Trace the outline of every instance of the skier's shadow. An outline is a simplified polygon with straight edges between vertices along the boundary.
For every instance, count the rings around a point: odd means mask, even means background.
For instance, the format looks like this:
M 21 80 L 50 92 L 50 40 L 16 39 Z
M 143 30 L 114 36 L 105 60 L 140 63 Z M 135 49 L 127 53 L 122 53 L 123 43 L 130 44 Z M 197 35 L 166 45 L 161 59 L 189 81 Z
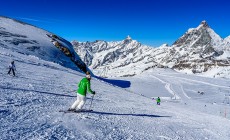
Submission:
M 173 117 L 171 116 L 162 116 L 158 115 L 144 114 L 133 114 L 129 113 L 131 114 L 127 113 L 123 113 L 125 114 L 120 113 L 116 113 L 102 112 L 96 111 L 92 111 L 88 113 L 92 113 L 100 115 L 113 115 L 117 116 L 115 115 L 120 116 L 128 116 L 143 117 Z

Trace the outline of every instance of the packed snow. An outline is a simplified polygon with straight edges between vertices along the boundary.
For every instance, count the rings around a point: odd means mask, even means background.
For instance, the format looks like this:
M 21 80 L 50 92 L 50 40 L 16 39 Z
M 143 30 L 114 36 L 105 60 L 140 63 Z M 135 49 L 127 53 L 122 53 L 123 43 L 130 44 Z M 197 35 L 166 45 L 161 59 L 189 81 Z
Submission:
M 140 76 L 126 79 L 131 80 L 131 86 L 127 89 L 116 87 L 94 78 L 92 80 L 92 89 L 96 91 L 92 108 L 95 111 L 88 113 L 73 113 L 65 114 L 58 111 L 69 108 L 76 98 L 77 83 L 85 76 L 81 73 L 64 67 L 58 64 L 40 59 L 34 56 L 21 54 L 1 47 L 0 50 L 0 70 L 0 92 L 1 108 L 0 112 L 1 120 L 1 134 L 0 139 L 136 139 L 212 139 L 216 139 L 228 140 L 230 136 L 230 111 L 229 100 L 224 98 L 229 96 L 230 87 L 228 86 L 229 80 L 223 79 L 214 79 L 182 74 L 170 70 L 160 69 L 156 69 Z M 14 59 L 17 70 L 16 77 L 7 74 L 9 62 Z M 156 101 L 151 98 L 160 96 L 163 99 L 160 106 L 156 105 Z M 88 109 L 92 97 L 88 94 L 87 104 L 83 108 Z M 196 92 L 204 92 L 203 96 Z

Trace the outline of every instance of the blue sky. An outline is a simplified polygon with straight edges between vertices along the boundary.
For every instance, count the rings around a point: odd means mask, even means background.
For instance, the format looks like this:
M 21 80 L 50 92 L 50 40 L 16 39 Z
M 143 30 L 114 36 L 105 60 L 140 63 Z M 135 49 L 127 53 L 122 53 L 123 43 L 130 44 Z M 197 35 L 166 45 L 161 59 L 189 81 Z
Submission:
M 202 20 L 206 20 L 211 27 L 217 33 L 223 38 L 227 37 L 230 33 L 230 2 L 227 0 L 0 0 L 0 15 L 18 19 L 47 30 L 59 35 L 70 41 L 74 40 L 81 41 L 86 41 L 103 40 L 112 41 L 123 40 L 128 35 L 146 45 L 158 46 L 164 43 L 172 44 L 177 39 L 186 32 L 189 28 L 198 26 Z

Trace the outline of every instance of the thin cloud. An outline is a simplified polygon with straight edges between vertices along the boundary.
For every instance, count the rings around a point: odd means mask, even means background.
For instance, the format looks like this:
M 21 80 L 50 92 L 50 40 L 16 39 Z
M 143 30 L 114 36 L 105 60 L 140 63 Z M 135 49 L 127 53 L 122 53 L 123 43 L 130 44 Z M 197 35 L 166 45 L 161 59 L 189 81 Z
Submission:
M 23 17 L 17 17 L 15 18 L 29 21 L 39 22 L 48 23 L 54 23 L 61 22 L 63 21 L 52 19 L 47 19 L 49 20 L 42 19 L 38 19 Z

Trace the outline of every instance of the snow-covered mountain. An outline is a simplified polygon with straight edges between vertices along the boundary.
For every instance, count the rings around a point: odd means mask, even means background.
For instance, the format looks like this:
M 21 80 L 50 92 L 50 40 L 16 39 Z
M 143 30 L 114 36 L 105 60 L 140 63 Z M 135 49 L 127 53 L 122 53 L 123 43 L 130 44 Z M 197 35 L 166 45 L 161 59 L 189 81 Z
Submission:
M 85 63 L 98 75 L 107 77 L 126 76 L 132 76 L 143 72 L 151 68 L 158 67 L 168 67 L 178 71 L 189 73 L 200 73 L 204 74 L 209 72 L 209 76 L 217 76 L 229 74 L 229 65 L 230 65 L 228 61 L 230 57 L 230 36 L 224 39 L 223 39 L 211 29 L 206 21 L 202 21 L 200 25 L 196 28 L 191 28 L 171 46 L 164 44 L 156 49 L 152 47 L 143 45 L 137 41 L 133 40 L 128 36 L 125 40 L 116 42 L 97 41 L 93 42 L 82 42 L 73 41 L 72 43 L 76 51 L 80 56 Z
M 130 36 L 127 37 L 127 38 L 121 41 L 114 42 L 110 42 L 102 41 L 98 40 L 94 42 L 83 42 L 83 43 L 75 41 L 72 42 L 73 46 L 76 51 L 80 56 L 85 63 L 91 68 L 96 75 L 107 77 L 124 76 L 132 76 L 138 74 L 147 69 L 157 66 L 157 63 L 153 61 L 151 54 L 153 53 L 155 49 L 148 46 L 143 45 L 135 40 L 132 40 Z
M 186 70 L 190 71 L 194 73 L 200 73 L 205 72 L 212 69 L 212 68 L 217 67 L 229 66 L 228 57 L 229 56 L 225 56 L 225 52 L 226 53 L 228 54 L 230 46 L 226 43 L 224 39 L 223 39 L 210 28 L 206 21 L 202 21 L 200 25 L 196 28 L 192 28 L 190 29 L 180 38 L 173 44 L 169 54 L 166 54 L 167 61 L 166 65 L 169 64 L 173 69 L 180 70 Z
M 72 44 L 64 39 L 54 34 L 38 28 L 34 26 L 18 21 L 5 17 L 0 17 L 0 46 L 6 49 L 10 49 L 10 50 L 28 55 L 32 55 L 42 59 L 57 63 L 66 67 L 72 68 L 73 69 L 80 70 L 86 72 L 87 68 L 85 64 L 76 53 L 73 48 Z M 20 61 L 16 59 L 15 61 Z

